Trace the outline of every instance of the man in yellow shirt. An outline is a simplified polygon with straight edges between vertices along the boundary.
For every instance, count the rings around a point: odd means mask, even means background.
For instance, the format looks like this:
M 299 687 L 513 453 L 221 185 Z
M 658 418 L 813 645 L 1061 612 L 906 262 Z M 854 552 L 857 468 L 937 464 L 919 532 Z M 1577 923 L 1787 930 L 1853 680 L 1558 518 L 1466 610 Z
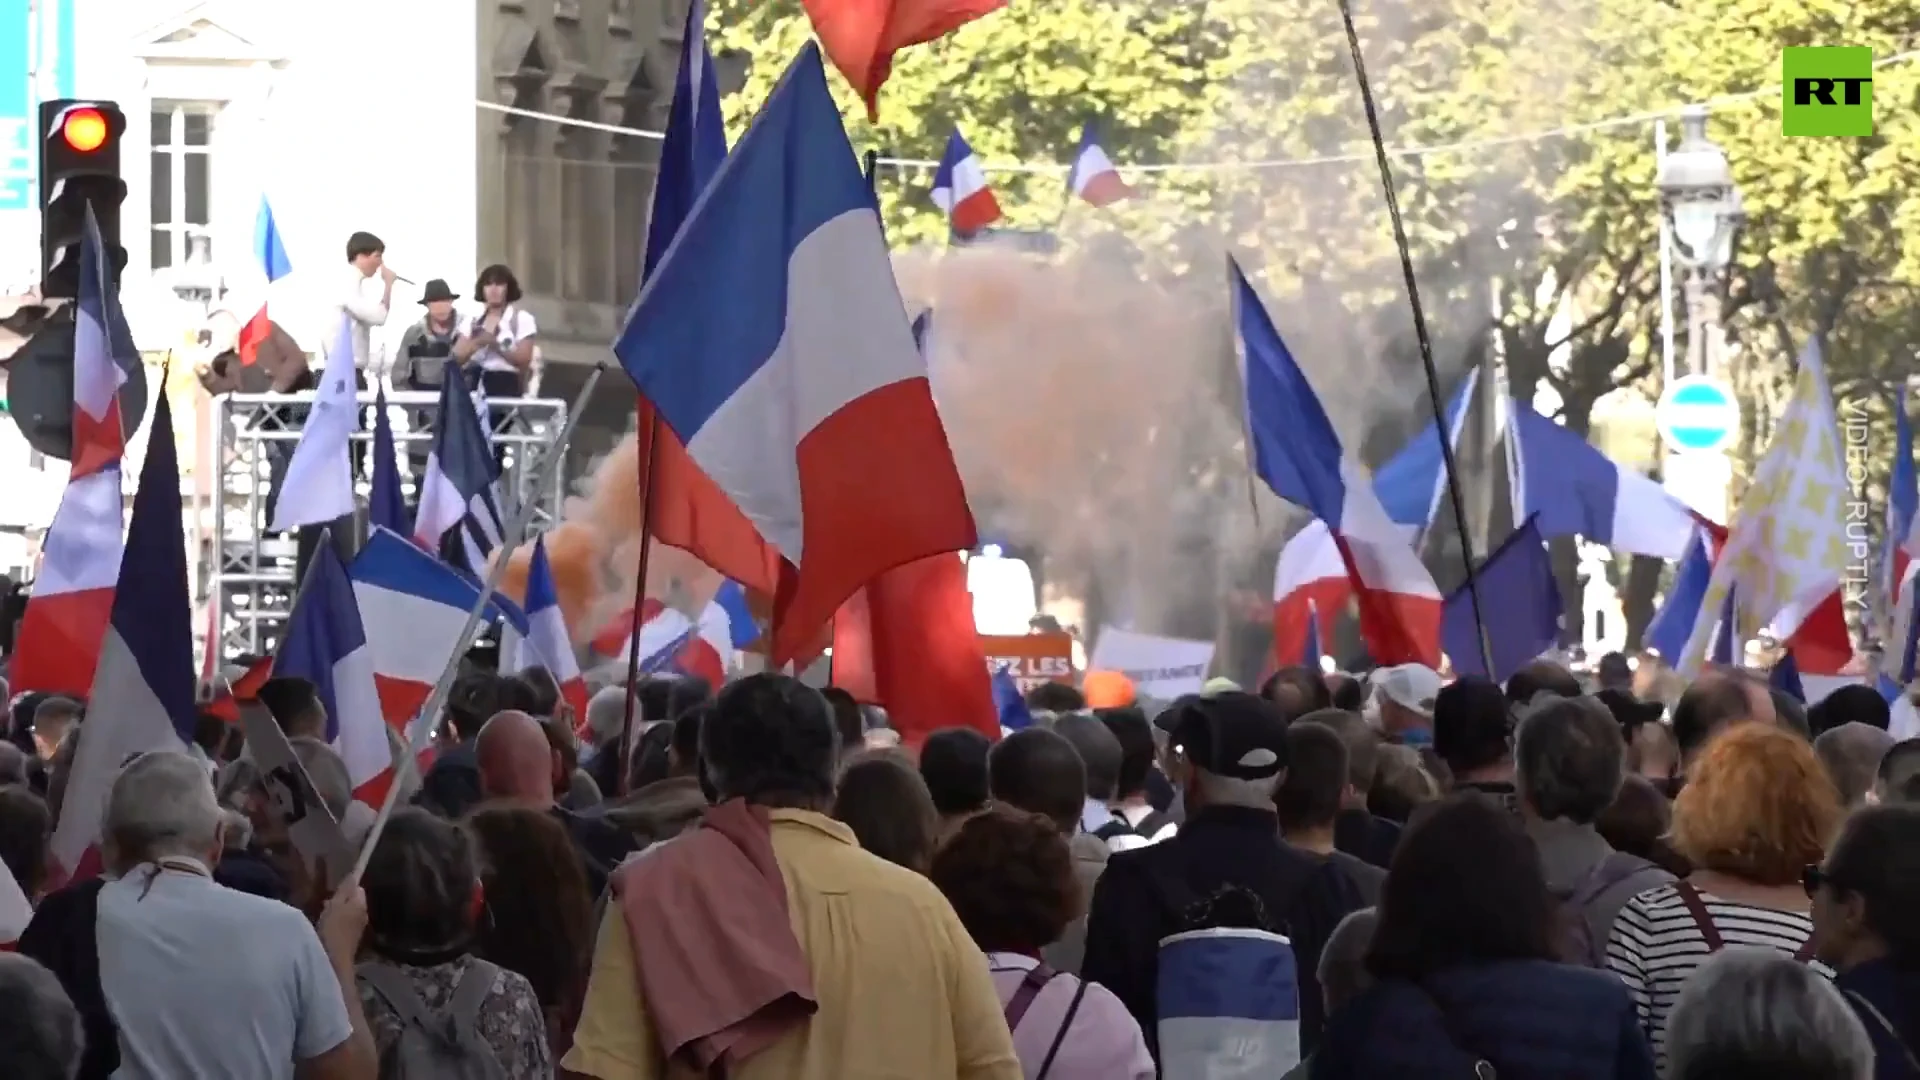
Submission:
M 1022 1080 L 1022 1072 L 988 967 L 945 899 L 927 879 L 860 850 L 850 830 L 822 813 L 832 795 L 839 746 L 830 708 L 817 692 L 783 675 L 758 675 L 726 687 L 701 725 L 701 770 L 719 800 L 742 799 L 767 813 L 772 851 L 783 880 L 788 917 L 811 976 L 814 1011 L 728 1073 L 731 1080 Z M 572 1049 L 561 1062 L 565 1074 L 607 1080 L 700 1080 L 690 1064 L 666 1061 L 652 1012 L 643 992 L 630 917 L 617 902 L 608 905 L 594 952 L 590 981 Z

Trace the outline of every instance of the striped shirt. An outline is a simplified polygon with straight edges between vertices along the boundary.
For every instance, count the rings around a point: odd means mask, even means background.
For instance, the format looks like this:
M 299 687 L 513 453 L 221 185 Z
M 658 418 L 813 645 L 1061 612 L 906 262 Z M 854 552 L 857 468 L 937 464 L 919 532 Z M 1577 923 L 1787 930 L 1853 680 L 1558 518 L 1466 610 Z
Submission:
M 1613 925 L 1607 950 L 1609 968 L 1625 982 L 1661 1069 L 1666 1069 L 1665 1034 L 1671 1011 L 1688 977 L 1712 954 L 1707 938 L 1673 884 L 1666 884 L 1644 891 L 1624 905 Z M 1725 900 L 1703 892 L 1701 898 L 1714 927 L 1727 946 L 1768 948 L 1791 955 L 1804 948 L 1813 931 L 1810 916 Z M 1816 962 L 1810 967 L 1831 979 L 1833 972 Z

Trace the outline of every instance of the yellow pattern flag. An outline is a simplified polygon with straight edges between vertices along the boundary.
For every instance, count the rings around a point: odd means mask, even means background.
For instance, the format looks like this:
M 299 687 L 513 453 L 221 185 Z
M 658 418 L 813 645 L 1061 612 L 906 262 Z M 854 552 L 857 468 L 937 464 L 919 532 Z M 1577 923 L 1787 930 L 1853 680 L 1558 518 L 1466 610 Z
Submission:
M 1748 640 L 1790 604 L 1820 589 L 1838 587 L 1850 559 L 1845 535 L 1847 486 L 1840 433 L 1818 343 L 1810 341 L 1802 353 L 1793 392 L 1776 424 L 1771 439 L 1734 514 L 1727 543 L 1716 562 L 1699 615 L 1676 669 L 1691 679 L 1703 666 L 1730 589 L 1734 591 L 1736 641 Z

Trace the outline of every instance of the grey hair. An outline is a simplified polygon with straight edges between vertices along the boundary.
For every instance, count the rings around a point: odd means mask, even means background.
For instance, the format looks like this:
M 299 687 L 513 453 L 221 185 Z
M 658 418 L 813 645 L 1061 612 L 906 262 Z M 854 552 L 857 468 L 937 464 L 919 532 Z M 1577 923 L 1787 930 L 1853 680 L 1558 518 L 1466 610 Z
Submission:
M 1844 804 L 1849 807 L 1859 805 L 1873 786 L 1881 762 L 1896 740 L 1886 731 L 1860 721 L 1851 721 L 1829 729 L 1813 741 L 1814 750 L 1840 793 Z
M 1666 1031 L 1667 1075 L 1672 1080 L 1709 1076 L 1761 1075 L 1799 1080 L 1873 1080 L 1874 1050 L 1862 1023 L 1831 982 L 1799 962 L 1769 949 L 1730 947 L 1711 957 L 1687 979 L 1670 1015 Z
M 1570 698 L 1550 695 L 1535 697 L 1536 704 L 1523 714 L 1516 732 L 1514 750 L 1517 789 L 1521 798 L 1542 820 L 1566 819 L 1578 824 L 1591 824 L 1614 800 L 1624 780 L 1626 750 L 1619 723 L 1601 702 L 1588 696 Z
M 1365 965 L 1365 958 L 1370 948 L 1378 922 L 1378 910 L 1370 907 L 1352 911 L 1340 921 L 1324 945 L 1317 971 L 1328 1013 L 1336 1012 L 1371 985 L 1373 980 Z
M 1196 767 L 1193 771 L 1193 782 L 1206 806 L 1230 806 L 1271 811 L 1273 807 L 1273 796 L 1285 773 L 1258 780 L 1246 780 L 1221 776 Z
M 139 755 L 120 772 L 108 795 L 102 829 L 103 838 L 113 853 L 116 866 L 125 867 L 171 855 L 205 859 L 212 854 L 224 823 L 224 814 L 216 799 L 205 765 L 180 751 L 155 751 Z
M 585 722 L 596 745 L 600 745 L 619 736 L 625 721 L 626 708 L 629 695 L 625 684 L 607 686 L 599 690 L 589 699 L 586 709 Z
M 1088 798 L 1104 802 L 1115 797 L 1124 752 L 1119 740 L 1103 721 L 1092 715 L 1076 713 L 1057 717 L 1052 729 L 1067 740 L 1079 755 L 1085 767 Z
M 78 1074 L 85 1045 L 81 1017 L 56 976 L 31 958 L 16 954 L 0 954 L 0 1015 L 7 1018 L 8 1035 L 0 1041 L 0 1074 L 12 1080 L 71 1080 Z

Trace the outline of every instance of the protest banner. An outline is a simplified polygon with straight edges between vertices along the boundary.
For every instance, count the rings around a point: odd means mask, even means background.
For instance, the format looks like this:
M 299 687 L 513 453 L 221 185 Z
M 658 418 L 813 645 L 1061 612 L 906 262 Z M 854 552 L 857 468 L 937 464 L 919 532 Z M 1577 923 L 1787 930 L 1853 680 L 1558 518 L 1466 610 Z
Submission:
M 1129 679 L 1140 697 L 1169 702 L 1184 694 L 1199 693 L 1207 677 L 1215 647 L 1215 642 L 1158 636 L 1102 626 L 1089 661 L 1089 670 L 1118 671 Z
M 1023 695 L 1044 682 L 1072 683 L 1074 675 L 1071 636 L 1065 633 L 1038 633 L 1018 635 L 980 635 L 979 639 L 990 672 L 1006 667 Z
M 273 811 L 286 828 L 288 840 L 311 865 L 323 868 L 329 889 L 335 887 L 350 869 L 355 851 L 301 763 L 283 729 L 266 708 L 252 701 L 240 705 L 241 723 L 245 733 L 247 752 L 258 768 Z

